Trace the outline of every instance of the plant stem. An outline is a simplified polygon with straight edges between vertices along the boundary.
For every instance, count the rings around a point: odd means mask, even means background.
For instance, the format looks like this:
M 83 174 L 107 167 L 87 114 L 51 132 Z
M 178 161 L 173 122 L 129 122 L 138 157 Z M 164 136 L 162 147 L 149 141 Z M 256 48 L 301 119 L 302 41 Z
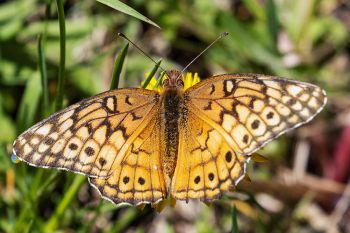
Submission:
M 39 63 L 39 67 L 41 78 L 42 83 L 43 99 L 43 113 L 45 117 L 48 116 L 49 112 L 49 108 L 48 91 L 48 86 L 47 69 L 45 59 L 45 53 L 43 43 L 43 37 L 41 34 L 38 38 L 38 51 Z
M 59 66 L 58 83 L 55 108 L 56 111 L 62 108 L 63 102 L 63 91 L 65 75 L 65 65 L 66 45 L 66 37 L 65 18 L 63 4 L 63 0 L 56 0 L 58 12 L 59 27 L 60 33 L 60 61 Z
M 232 224 L 231 233 L 239 233 L 237 219 L 237 211 L 235 206 L 233 204 L 232 211 Z

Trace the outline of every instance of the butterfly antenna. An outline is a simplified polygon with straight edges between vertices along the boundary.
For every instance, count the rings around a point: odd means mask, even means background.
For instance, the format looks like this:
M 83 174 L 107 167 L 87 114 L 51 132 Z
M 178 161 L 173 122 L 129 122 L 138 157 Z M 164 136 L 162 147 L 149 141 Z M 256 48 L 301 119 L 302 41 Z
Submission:
M 145 52 L 138 46 L 128 38 L 124 34 L 119 32 L 118 35 L 119 36 L 126 40 L 130 43 L 136 48 L 144 55 L 152 61 L 166 74 L 166 72 L 162 67 L 157 64 L 159 62 L 157 62 L 150 56 Z
M 204 53 L 213 45 L 219 40 L 224 37 L 228 35 L 230 33 L 226 32 L 221 33 L 211 44 L 210 44 L 200 53 L 190 62 L 184 67 L 180 73 L 179 77 L 183 74 L 190 65 L 195 61 Z

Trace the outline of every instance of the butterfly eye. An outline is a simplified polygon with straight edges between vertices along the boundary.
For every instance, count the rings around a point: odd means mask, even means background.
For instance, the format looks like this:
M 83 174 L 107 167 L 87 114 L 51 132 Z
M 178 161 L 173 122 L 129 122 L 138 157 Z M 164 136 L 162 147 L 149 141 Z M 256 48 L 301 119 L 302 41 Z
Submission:
M 164 87 L 169 86 L 169 81 L 170 80 L 166 79 L 163 81 L 163 85 Z
M 176 82 L 177 86 L 179 86 L 183 87 L 184 85 L 184 83 L 180 77 L 179 80 L 178 78 Z

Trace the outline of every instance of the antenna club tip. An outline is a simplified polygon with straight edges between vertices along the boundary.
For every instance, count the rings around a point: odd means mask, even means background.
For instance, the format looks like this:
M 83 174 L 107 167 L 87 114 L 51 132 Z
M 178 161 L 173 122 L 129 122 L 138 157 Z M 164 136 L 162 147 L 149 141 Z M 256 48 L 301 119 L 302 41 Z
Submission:
M 121 37 L 124 37 L 125 39 L 125 35 L 123 33 L 119 32 L 116 34 Z
M 224 32 L 220 35 L 223 37 L 229 35 L 229 33 L 228 32 Z

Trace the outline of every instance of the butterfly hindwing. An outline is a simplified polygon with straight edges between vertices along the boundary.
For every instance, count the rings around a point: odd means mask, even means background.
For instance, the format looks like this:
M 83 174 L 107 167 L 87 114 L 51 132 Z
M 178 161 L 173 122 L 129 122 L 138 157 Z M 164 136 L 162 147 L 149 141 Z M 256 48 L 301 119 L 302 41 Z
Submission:
M 89 180 L 92 185 L 97 188 L 103 197 L 117 204 L 120 203 L 125 202 L 136 205 L 142 203 L 155 203 L 166 198 L 167 193 L 166 184 L 163 174 L 163 168 L 161 163 L 160 146 L 161 141 L 159 136 L 160 136 L 159 120 L 155 116 L 139 135 L 135 138 L 126 152 L 122 159 L 118 159 L 117 163 L 118 165 L 111 176 L 107 179 L 99 178 L 90 178 Z
M 32 165 L 42 167 L 53 167 L 70 170 L 76 172 L 95 177 L 106 177 L 110 175 L 116 165 L 115 161 L 118 156 L 123 156 L 123 152 L 127 149 L 129 141 L 138 134 L 150 119 L 148 118 L 157 111 L 154 109 L 158 102 L 158 93 L 152 91 L 140 89 L 120 89 L 118 90 L 108 91 L 84 100 L 65 109 L 38 123 L 20 135 L 14 143 L 14 153 L 22 160 Z
M 276 77 L 252 74 L 243 74 L 241 75 L 220 75 L 203 81 L 187 90 L 185 93 L 190 101 L 191 106 L 196 109 L 197 115 L 208 121 L 218 130 L 229 135 L 226 139 L 230 145 L 237 153 L 246 154 L 250 154 L 260 148 L 274 138 L 287 131 L 311 120 L 315 115 L 321 111 L 326 102 L 326 97 L 324 91 L 315 85 L 296 81 L 288 80 Z
M 245 169 L 245 164 L 249 157 L 237 154 L 228 144 L 223 135 L 212 126 L 197 116 L 190 107 L 187 116 L 187 121 L 182 123 L 179 134 L 179 139 L 178 158 L 175 171 L 172 182 L 171 189 L 172 196 L 180 200 L 199 199 L 203 201 L 211 201 L 220 197 L 222 193 L 234 185 L 243 177 Z

